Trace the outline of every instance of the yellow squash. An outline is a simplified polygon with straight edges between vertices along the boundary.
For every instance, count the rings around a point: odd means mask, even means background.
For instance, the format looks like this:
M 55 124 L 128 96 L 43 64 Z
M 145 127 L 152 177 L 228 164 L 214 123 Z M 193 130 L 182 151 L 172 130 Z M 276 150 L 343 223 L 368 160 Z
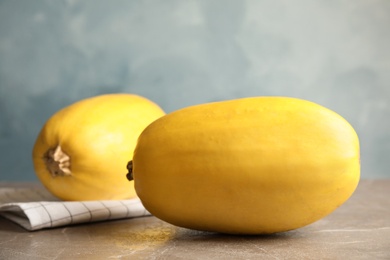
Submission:
M 159 106 L 145 98 L 129 94 L 106 94 L 82 100 L 71 105 L 57 112 L 46 122 L 38 136 L 33 149 L 33 160 L 35 171 L 39 179 L 52 194 L 63 200 L 77 200 L 124 199 L 136 196 L 133 183 L 129 183 L 122 174 L 126 169 L 122 166 L 132 157 L 137 138 L 147 125 L 164 114 Z
M 150 124 L 142 133 L 135 149 L 133 161 L 128 166 L 129 170 L 128 179 L 134 178 L 136 192 L 147 209 L 155 216 L 172 224 L 193 229 L 238 234 L 264 234 L 292 230 L 309 224 L 331 213 L 351 196 L 358 184 L 360 175 L 359 144 L 358 137 L 349 123 L 336 113 L 315 103 L 294 98 L 280 97 L 255 97 L 193 106 L 182 109 L 167 115 Z

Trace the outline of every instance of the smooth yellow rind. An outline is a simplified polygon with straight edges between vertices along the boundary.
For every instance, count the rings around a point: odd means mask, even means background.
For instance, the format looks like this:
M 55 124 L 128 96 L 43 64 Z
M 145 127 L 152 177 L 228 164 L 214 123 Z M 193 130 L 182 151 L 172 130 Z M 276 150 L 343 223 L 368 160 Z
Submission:
M 165 114 L 160 107 L 145 98 L 136 95 L 122 94 L 106 94 L 85 99 L 72 104 L 55 113 L 45 124 L 38 136 L 33 149 L 33 159 L 35 171 L 39 179 L 49 191 L 62 200 L 87 200 L 120 199 L 130 198 L 136 196 L 133 182 L 128 182 L 125 176 L 126 170 L 125 166 L 129 158 L 132 158 L 138 136 L 145 128 L 150 123 Z M 70 176 L 62 176 L 52 177 L 45 164 L 43 157 L 47 150 L 59 146 L 70 158 L 70 169 L 72 173 Z
M 185 108 L 167 115 L 155 121 L 144 130 L 139 139 L 133 159 L 133 173 L 136 191 L 146 208 L 154 215 L 166 221 L 179 226 L 195 229 L 240 234 L 259 234 L 279 232 L 298 228 L 309 224 L 331 213 L 351 196 L 359 182 L 360 172 L 359 141 L 356 133 L 350 124 L 338 114 L 322 106 L 305 100 L 283 97 L 254 97 L 206 104 Z

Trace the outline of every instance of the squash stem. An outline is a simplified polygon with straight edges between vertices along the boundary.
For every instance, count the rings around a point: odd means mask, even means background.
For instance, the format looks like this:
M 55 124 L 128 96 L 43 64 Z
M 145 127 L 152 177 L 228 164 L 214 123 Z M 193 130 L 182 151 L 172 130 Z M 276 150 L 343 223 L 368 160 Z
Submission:
M 131 161 L 129 161 L 127 165 L 128 172 L 126 176 L 129 181 L 130 181 L 134 180 L 133 175 L 133 162 Z
M 52 148 L 48 150 L 47 151 L 44 155 L 43 159 L 45 163 L 47 169 L 53 177 L 62 176 L 68 176 L 72 175 L 70 169 L 70 157 L 64 152 L 62 150 L 61 146 L 58 145 L 56 148 Z

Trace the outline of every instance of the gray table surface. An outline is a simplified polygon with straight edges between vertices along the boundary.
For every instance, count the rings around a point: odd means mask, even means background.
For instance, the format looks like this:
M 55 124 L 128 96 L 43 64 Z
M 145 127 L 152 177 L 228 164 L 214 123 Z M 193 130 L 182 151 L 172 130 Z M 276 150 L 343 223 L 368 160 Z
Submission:
M 330 215 L 308 226 L 292 231 L 266 236 L 237 236 L 195 231 L 173 226 L 153 217 L 147 217 L 79 225 L 29 232 L 4 218 L 0 217 L 0 259 L 133 259 L 289 259 L 390 259 L 390 180 L 362 180 L 353 196 L 343 205 Z M 36 184 L 15 184 L 2 182 L 0 186 L 27 186 Z

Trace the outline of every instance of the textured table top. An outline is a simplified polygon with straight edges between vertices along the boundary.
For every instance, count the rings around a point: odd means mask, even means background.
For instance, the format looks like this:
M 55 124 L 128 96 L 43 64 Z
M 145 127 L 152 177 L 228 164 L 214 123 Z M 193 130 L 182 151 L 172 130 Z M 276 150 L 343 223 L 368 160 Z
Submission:
M 297 230 L 266 236 L 237 236 L 195 231 L 173 226 L 161 221 L 154 217 L 146 217 L 73 226 L 29 232 L 0 216 L 0 259 L 137 259 L 289 259 L 390 259 L 390 180 L 362 180 L 353 196 L 343 205 L 330 215 L 325 218 L 310 225 Z M 19 185 L 27 185 L 21 184 L 0 183 L 0 186 Z

